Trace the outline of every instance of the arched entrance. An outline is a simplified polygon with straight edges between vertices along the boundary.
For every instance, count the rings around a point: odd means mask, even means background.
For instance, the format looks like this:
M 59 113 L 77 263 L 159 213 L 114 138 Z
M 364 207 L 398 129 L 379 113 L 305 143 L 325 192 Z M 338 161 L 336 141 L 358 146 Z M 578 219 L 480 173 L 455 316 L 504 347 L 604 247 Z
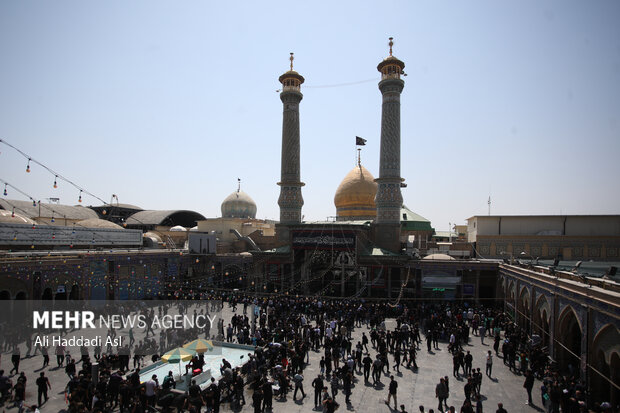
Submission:
M 506 296 L 507 313 L 512 319 L 512 320 L 516 322 L 516 285 L 514 281 L 508 281 L 508 288 Z
M 620 355 L 618 352 L 614 352 L 611 356 L 610 364 L 611 380 L 614 383 L 620 383 Z M 617 387 L 613 387 L 611 391 L 610 401 L 612 406 L 616 406 L 620 401 L 620 391 Z
M 68 296 L 67 292 L 66 291 L 66 287 L 62 286 L 60 286 L 65 288 L 59 288 L 54 296 L 54 300 L 57 301 L 66 301 Z
M 24 314 L 27 314 L 32 308 L 30 302 L 26 301 L 28 298 L 28 293 L 22 290 L 18 291 L 12 304 L 11 315 L 13 322 L 20 324 L 23 320 Z
M 69 296 L 70 301 L 71 300 L 78 300 L 80 299 L 80 295 L 79 286 L 76 284 L 74 284 L 71 288 Z
M 559 320 L 557 331 L 557 338 L 555 354 L 559 369 L 563 373 L 567 373 L 573 376 L 579 377 L 581 357 L 581 344 L 582 330 L 575 312 L 572 307 L 568 306 L 562 313 Z
M 531 320 L 530 322 L 531 313 L 531 309 L 530 305 L 531 301 L 530 297 L 530 293 L 527 287 L 524 287 L 521 292 L 519 298 L 517 318 L 517 323 L 526 333 L 530 334 L 530 328 Z
M 549 322 L 551 313 L 549 304 L 545 296 L 541 295 L 538 299 L 533 313 L 532 328 L 533 334 L 540 336 L 542 342 L 542 346 L 545 347 L 550 345 L 550 333 Z
M 53 300 L 53 298 L 52 289 L 48 287 L 47 289 L 46 287 L 42 295 L 42 300 L 49 300 L 49 301 Z
M 590 371 L 590 376 L 592 384 L 591 389 L 594 400 L 608 401 L 615 405 L 620 401 L 620 390 L 611 383 L 620 383 L 620 332 L 615 326 L 608 324 L 601 329 L 594 338 L 592 345 L 591 362 L 596 371 Z
M 12 303 L 10 303 L 11 297 L 11 293 L 7 290 L 2 290 L 0 293 L 0 301 L 8 301 L 1 304 L 3 311 L 0 312 L 0 323 L 7 323 L 11 321 L 11 313 L 10 311 Z

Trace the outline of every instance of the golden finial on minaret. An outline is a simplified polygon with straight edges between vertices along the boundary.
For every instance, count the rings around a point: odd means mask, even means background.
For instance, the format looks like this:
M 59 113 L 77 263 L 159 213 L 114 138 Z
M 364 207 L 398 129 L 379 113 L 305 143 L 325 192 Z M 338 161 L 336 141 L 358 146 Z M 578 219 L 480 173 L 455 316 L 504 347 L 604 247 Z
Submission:
M 284 73 L 278 78 L 279 82 L 283 84 L 283 88 L 293 88 L 288 90 L 293 90 L 300 91 L 300 85 L 304 83 L 304 78 L 298 73 L 294 71 L 294 53 L 290 51 L 290 58 L 289 56 L 290 64 L 290 69 Z
M 394 43 L 393 41 L 393 37 L 389 37 L 389 56 L 392 56 L 392 47 Z

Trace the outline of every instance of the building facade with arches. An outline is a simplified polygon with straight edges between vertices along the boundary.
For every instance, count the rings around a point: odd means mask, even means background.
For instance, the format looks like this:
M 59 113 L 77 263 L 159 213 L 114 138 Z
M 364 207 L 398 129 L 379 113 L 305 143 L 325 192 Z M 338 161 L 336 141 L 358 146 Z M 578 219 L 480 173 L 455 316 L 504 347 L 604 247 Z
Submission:
M 545 267 L 526 267 L 504 264 L 500 266 L 497 287 L 497 298 L 504 298 L 506 312 L 532 337 L 539 337 L 543 347 L 546 347 L 550 356 L 557 364 L 561 372 L 576 372 L 586 382 L 592 396 L 599 400 L 609 400 L 615 406 L 620 400 L 620 284 L 606 279 L 581 277 L 570 273 L 556 272 Z

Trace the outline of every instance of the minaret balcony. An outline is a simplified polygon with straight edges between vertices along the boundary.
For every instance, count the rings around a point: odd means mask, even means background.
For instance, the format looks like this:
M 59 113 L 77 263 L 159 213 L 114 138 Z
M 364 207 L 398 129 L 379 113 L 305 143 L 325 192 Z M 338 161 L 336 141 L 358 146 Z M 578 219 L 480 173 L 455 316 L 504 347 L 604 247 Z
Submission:
M 300 92 L 300 88 L 301 89 L 299 85 L 295 86 L 283 86 L 282 91 L 285 92 L 289 91 Z
M 381 78 L 381 80 L 390 79 L 400 79 L 400 73 L 382 73 Z

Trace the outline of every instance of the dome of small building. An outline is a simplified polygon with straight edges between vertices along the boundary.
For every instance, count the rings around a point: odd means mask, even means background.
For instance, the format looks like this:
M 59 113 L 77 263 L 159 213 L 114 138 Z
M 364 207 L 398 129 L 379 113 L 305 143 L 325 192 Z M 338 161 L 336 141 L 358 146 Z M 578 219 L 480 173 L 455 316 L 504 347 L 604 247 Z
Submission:
M 32 225 L 36 223 L 32 220 L 17 213 L 14 213 L 11 211 L 0 209 L 0 223 L 13 224 L 25 224 Z
M 221 207 L 222 217 L 227 218 L 250 218 L 254 219 L 256 216 L 257 208 L 256 204 L 252 198 L 244 192 L 239 189 L 230 195 L 222 202 Z
M 82 220 L 75 225 L 86 228 L 102 228 L 119 229 L 123 229 L 122 227 L 112 222 L 106 220 L 95 218 L 90 219 Z
M 340 184 L 335 194 L 334 201 L 337 211 L 337 220 L 373 220 L 376 216 L 376 209 L 375 198 L 377 191 L 377 185 L 372 174 L 363 165 L 359 164 L 349 172 Z
M 198 226 L 193 226 L 195 227 L 192 227 L 188 230 L 192 232 L 197 232 L 198 230 Z
M 164 245 L 163 244 L 161 237 L 157 234 L 153 232 L 147 232 L 143 234 L 143 245 L 148 248 L 160 248 Z
M 422 258 L 424 260 L 455 260 L 455 258 L 448 255 L 447 254 L 435 253 L 436 254 L 431 254 Z
M 174 232 L 184 232 L 188 230 L 184 227 L 180 225 L 178 225 L 170 228 L 169 231 Z
M 149 238 L 159 243 L 162 243 L 162 239 L 161 239 L 160 235 L 154 232 L 149 231 L 143 234 L 143 238 Z

